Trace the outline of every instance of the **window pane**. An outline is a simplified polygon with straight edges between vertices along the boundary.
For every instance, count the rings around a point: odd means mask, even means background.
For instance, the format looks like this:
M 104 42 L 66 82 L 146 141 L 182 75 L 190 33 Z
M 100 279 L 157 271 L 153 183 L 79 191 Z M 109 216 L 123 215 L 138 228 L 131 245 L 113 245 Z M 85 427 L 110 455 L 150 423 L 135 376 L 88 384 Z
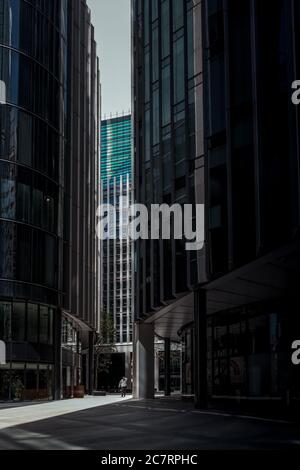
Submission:
M 153 140 L 152 144 L 155 145 L 159 143 L 159 128 L 160 130 L 159 121 L 159 91 L 157 88 L 157 90 L 153 92 Z
M 22 112 L 19 113 L 18 132 L 18 142 L 20 151 L 18 153 L 18 160 L 26 165 L 31 166 L 32 162 L 32 155 L 33 151 L 32 146 L 32 117 Z
M 11 340 L 10 339 L 10 333 L 11 313 L 11 304 L 2 302 L 0 304 L 0 340 L 7 341 Z
M 16 199 L 15 192 L 16 194 L 15 171 L 15 167 L 6 163 L 2 162 L 0 164 L 0 217 L 8 219 L 15 219 L 16 203 Z
M 15 248 L 16 228 L 15 224 L 7 222 L 0 221 L 0 277 L 7 279 L 13 279 L 15 276 Z
M 149 42 L 149 0 L 144 0 L 144 43 L 146 46 Z
M 173 31 L 175 31 L 183 27 L 184 19 L 184 9 L 183 0 L 173 0 Z
M 25 340 L 25 304 L 23 303 L 14 303 L 13 306 L 11 325 L 12 333 L 12 341 L 19 342 L 21 342 Z
M 184 66 L 184 37 L 180 37 L 174 44 L 174 99 L 175 103 L 177 103 L 184 100 L 185 94 Z
M 144 61 L 144 65 L 145 83 L 145 103 L 149 101 L 150 97 L 150 55 L 148 50 L 147 52 L 145 52 Z
M 164 126 L 170 123 L 171 119 L 171 111 L 170 90 L 170 67 L 169 65 L 162 69 L 162 125 Z
M 150 119 L 150 112 L 149 110 L 145 112 L 145 160 L 146 162 L 150 161 L 150 124 L 151 126 Z
M 38 341 L 38 334 L 37 336 L 38 328 L 38 306 L 36 305 L 28 304 L 27 311 L 27 338 L 28 342 L 37 343 Z
M 151 1 L 152 7 L 152 21 L 155 21 L 158 17 L 158 0 L 153 0 Z
M 152 82 L 156 82 L 159 78 L 159 58 L 158 37 L 158 27 L 157 27 L 153 30 L 152 35 Z
M 162 3 L 161 10 L 161 30 L 162 52 L 162 58 L 164 58 L 168 56 L 170 52 L 170 30 L 169 9 L 169 0 L 167 0 Z
M 39 330 L 40 334 L 40 343 L 45 344 L 49 344 L 49 319 L 48 308 L 41 305 L 40 310 L 40 326 Z
M 188 46 L 187 44 L 188 50 L 188 78 L 192 78 L 194 74 L 194 32 L 193 15 L 193 11 L 192 9 L 188 11 L 187 18 L 187 38 Z
M 20 182 L 18 183 L 17 198 L 17 218 L 19 221 L 27 223 L 30 222 L 30 211 L 31 207 L 30 200 L 30 186 Z
M 16 260 L 17 268 L 17 279 L 21 281 L 27 282 L 31 282 L 31 246 L 32 230 L 25 227 L 26 226 L 18 225 L 17 228 L 18 237 L 17 254 Z
M 53 309 L 49 309 L 49 344 L 53 344 L 54 339 L 53 336 L 53 329 L 54 313 Z

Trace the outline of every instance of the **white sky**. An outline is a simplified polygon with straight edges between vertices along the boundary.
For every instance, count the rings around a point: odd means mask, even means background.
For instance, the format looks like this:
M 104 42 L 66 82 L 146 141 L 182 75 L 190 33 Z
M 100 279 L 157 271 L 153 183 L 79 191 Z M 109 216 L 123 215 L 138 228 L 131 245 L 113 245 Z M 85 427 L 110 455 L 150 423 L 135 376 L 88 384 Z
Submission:
M 131 48 L 130 25 L 130 0 L 86 0 L 91 10 L 92 22 L 95 28 L 95 36 L 97 43 L 97 51 L 100 61 L 100 76 L 102 88 L 102 117 L 124 111 L 127 113 L 131 108 Z

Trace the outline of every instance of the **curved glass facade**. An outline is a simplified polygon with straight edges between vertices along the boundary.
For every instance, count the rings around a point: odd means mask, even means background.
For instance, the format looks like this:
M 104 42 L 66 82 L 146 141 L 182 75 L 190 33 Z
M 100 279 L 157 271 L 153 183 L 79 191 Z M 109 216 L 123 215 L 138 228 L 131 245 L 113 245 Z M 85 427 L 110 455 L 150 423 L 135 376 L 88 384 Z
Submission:
M 52 390 L 54 355 L 54 323 L 62 289 L 59 259 L 63 229 L 60 215 L 60 208 L 63 197 L 63 178 L 65 139 L 67 56 L 67 0 L 54 1 L 0 0 L 0 80 L 2 92 L 0 104 L 0 338 L 7 343 L 7 365 L 0 368 L 0 399 L 15 398 L 25 399 L 52 398 Z
M 62 228 L 59 222 L 59 202 L 61 198 L 61 174 L 60 170 L 64 157 L 64 114 L 66 90 L 66 56 L 67 46 L 66 29 L 67 1 L 43 2 L 19 0 L 0 0 L 0 80 L 4 83 L 5 101 L 0 104 L 0 124 L 1 128 L 0 155 L 0 296 L 27 297 L 36 301 L 57 305 L 59 290 L 58 254 Z

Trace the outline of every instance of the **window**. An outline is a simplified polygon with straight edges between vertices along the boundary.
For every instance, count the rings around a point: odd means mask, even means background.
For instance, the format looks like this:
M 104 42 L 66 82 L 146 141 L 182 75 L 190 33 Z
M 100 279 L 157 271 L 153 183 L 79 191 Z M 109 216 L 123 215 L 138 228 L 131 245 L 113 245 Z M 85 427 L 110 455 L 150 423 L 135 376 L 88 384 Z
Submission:
M 190 9 L 187 14 L 187 37 L 188 59 L 188 77 L 189 79 L 193 77 L 194 73 L 194 34 L 193 13 L 193 9 Z
M 38 341 L 38 306 L 36 305 L 28 304 L 27 311 L 27 341 L 33 343 L 37 343 Z
M 145 162 L 149 162 L 150 160 L 150 112 L 148 109 L 145 113 Z
M 11 322 L 11 329 L 12 341 L 19 342 L 23 342 L 25 339 L 25 304 L 23 303 L 14 303 L 13 306 Z
M 152 145 L 155 145 L 159 143 L 159 131 L 160 127 L 159 112 L 159 91 L 158 89 L 153 92 L 153 117 L 152 115 L 153 123 L 153 129 L 152 136 L 153 138 Z
M 31 189 L 29 185 L 20 182 L 18 183 L 17 196 L 17 219 L 20 221 L 29 223 L 30 221 L 30 212 L 31 206 L 30 202 L 31 198 Z
M 169 0 L 164 0 L 161 6 L 161 30 L 162 52 L 162 60 L 170 54 L 170 21 L 169 14 L 170 16 L 169 5 Z
M 148 49 L 145 53 L 144 58 L 144 72 L 145 92 L 145 103 L 149 102 L 150 98 L 150 54 Z
M 173 50 L 174 58 L 174 100 L 175 104 L 176 104 L 184 100 L 185 96 L 185 92 L 184 59 L 184 37 L 182 36 L 175 41 Z
M 158 17 L 158 0 L 151 0 L 152 10 L 152 21 L 155 21 Z
M 22 225 L 17 225 L 17 237 L 18 241 L 17 246 L 17 252 L 16 261 L 17 273 L 16 278 L 21 281 L 27 282 L 31 282 L 31 255 L 32 251 L 31 250 L 32 230 Z
M 164 126 L 169 124 L 171 120 L 171 108 L 170 87 L 170 65 L 168 65 L 162 69 L 162 125 Z
M 174 32 L 183 27 L 184 21 L 184 4 L 183 0 L 173 0 L 173 30 Z
M 221 11 L 216 13 L 209 16 L 208 24 L 209 30 L 209 48 L 211 56 L 213 56 L 222 53 L 224 49 L 224 27 L 223 12 Z
M 7 341 L 11 340 L 10 339 L 11 317 L 11 304 L 9 303 L 0 302 L 0 340 Z
M 5 163 L 0 162 L 0 217 L 11 219 L 15 219 L 16 201 L 16 195 L 15 170 L 14 172 L 15 167 Z
M 15 246 L 16 228 L 15 224 L 7 222 L 1 221 L 0 222 L 0 277 L 7 279 L 13 279 L 15 276 Z
M 185 125 L 183 124 L 181 125 L 175 129 L 175 162 L 179 162 L 185 158 Z
M 144 0 L 144 45 L 147 45 L 149 42 L 149 0 Z
M 152 82 L 156 82 L 159 78 L 159 58 L 158 37 L 158 27 L 154 27 L 156 28 L 152 31 Z
M 40 310 L 40 325 L 39 329 L 40 337 L 40 343 L 45 344 L 49 344 L 49 332 L 50 334 L 49 327 L 49 319 L 48 308 L 41 305 Z

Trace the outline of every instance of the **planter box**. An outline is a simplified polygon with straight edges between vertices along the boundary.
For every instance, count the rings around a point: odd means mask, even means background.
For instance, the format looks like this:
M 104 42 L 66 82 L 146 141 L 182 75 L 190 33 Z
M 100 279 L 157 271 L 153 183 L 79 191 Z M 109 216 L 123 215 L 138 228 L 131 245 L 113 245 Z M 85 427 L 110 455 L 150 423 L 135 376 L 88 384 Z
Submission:
M 78 387 L 74 387 L 73 397 L 76 398 L 84 398 L 85 394 L 85 390 L 84 386 L 76 386 Z
M 106 396 L 107 393 L 104 391 L 93 391 L 93 396 Z

